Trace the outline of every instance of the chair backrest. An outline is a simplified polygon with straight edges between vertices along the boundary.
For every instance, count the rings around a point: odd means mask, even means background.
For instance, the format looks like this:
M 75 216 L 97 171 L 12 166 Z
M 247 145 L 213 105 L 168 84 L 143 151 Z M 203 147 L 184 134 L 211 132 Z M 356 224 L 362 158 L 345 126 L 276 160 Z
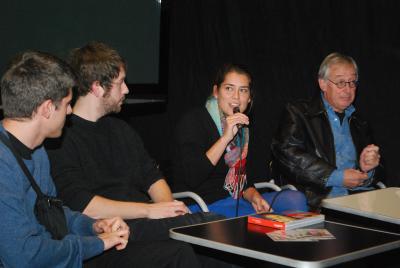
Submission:
M 382 182 L 380 181 L 376 183 L 376 186 L 381 189 L 387 188 L 385 184 Z
M 185 192 L 181 192 L 173 193 L 173 197 L 177 199 L 184 198 L 190 198 L 192 199 L 199 205 L 203 212 L 209 212 L 208 206 L 207 205 L 201 197 L 197 194 L 193 192 L 187 191 L 183 191 Z
M 254 184 L 254 186 L 258 189 L 264 188 L 268 188 L 273 190 L 275 191 L 279 191 L 283 190 L 279 186 L 275 184 L 273 180 L 268 181 L 270 182 L 264 181 L 266 182 L 259 182 Z

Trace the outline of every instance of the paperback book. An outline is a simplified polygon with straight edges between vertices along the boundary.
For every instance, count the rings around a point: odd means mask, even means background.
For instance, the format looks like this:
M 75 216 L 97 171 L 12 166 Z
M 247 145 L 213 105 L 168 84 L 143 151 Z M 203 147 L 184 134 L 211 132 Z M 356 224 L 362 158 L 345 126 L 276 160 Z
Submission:
M 311 212 L 295 212 L 293 213 L 284 214 L 268 213 L 264 213 L 253 215 L 248 216 L 248 223 L 261 225 L 278 229 L 287 229 L 285 230 L 292 229 L 302 227 L 319 223 L 324 221 L 325 218 L 323 214 L 319 214 Z
M 267 237 L 268 235 L 273 241 L 280 242 L 313 242 L 322 240 L 326 240 L 335 239 L 335 237 L 326 229 L 297 229 L 293 230 L 275 230 L 277 231 L 267 233 Z

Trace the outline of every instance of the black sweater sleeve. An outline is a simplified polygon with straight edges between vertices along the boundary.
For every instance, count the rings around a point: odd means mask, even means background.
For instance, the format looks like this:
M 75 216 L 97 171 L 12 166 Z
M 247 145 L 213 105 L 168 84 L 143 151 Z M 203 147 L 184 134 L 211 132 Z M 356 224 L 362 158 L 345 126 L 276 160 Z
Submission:
M 79 211 L 83 211 L 91 200 L 95 195 L 91 189 L 90 181 L 86 179 L 81 164 L 84 160 L 77 149 L 72 139 L 65 138 L 65 134 L 62 139 L 55 140 L 51 143 L 49 142 L 45 145 L 48 153 L 51 165 L 51 173 L 57 189 L 58 195 L 64 202 L 69 207 L 73 210 Z
M 176 152 L 174 162 L 175 174 L 180 182 L 185 184 L 191 190 L 196 190 L 196 188 L 208 178 L 215 168 L 207 157 L 206 154 L 207 150 L 211 147 L 214 141 L 210 136 L 210 131 L 204 124 L 204 114 L 202 114 L 200 110 L 195 110 L 183 117 L 181 121 L 178 123 L 175 134 L 176 145 L 175 150 Z
M 59 195 L 68 206 L 75 210 L 83 211 L 94 196 L 97 195 L 114 200 L 122 201 L 145 202 L 150 201 L 147 192 L 151 185 L 163 177 L 155 162 L 148 154 L 139 136 L 129 125 L 122 121 L 114 118 L 106 117 L 95 123 L 86 122 L 74 116 L 72 120 L 73 124 L 65 129 L 63 139 L 51 147 L 47 146 L 49 156 L 51 163 L 51 170 Z
M 137 132 L 133 130 L 131 126 L 125 124 L 125 135 L 126 145 L 128 149 L 131 153 L 127 152 L 126 155 L 130 155 L 129 159 L 130 163 L 126 163 L 126 165 L 133 166 L 132 170 L 133 176 L 131 176 L 131 182 L 137 185 L 137 189 L 143 192 L 147 193 L 152 184 L 164 177 L 161 171 L 160 171 L 156 162 L 148 153 L 141 138 Z

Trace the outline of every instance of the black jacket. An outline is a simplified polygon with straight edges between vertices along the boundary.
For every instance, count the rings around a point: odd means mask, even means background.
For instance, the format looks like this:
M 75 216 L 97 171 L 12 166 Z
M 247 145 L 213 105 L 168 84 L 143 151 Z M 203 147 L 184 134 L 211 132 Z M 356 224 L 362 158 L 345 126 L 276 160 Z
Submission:
M 183 117 L 178 124 L 174 136 L 175 141 L 174 144 L 173 171 L 174 173 L 172 186 L 175 191 L 193 191 L 198 194 L 209 204 L 221 199 L 228 197 L 229 193 L 223 187 L 226 175 L 229 169 L 224 160 L 224 154 L 214 167 L 206 155 L 207 150 L 218 140 L 220 136 L 216 125 L 205 107 L 200 107 L 192 110 Z M 247 187 L 252 187 L 255 181 L 247 173 Z M 246 167 L 251 166 L 257 159 L 247 161 Z M 253 148 L 249 143 L 249 151 L 248 160 Z
M 331 173 L 336 169 L 336 165 L 334 141 L 333 135 L 326 111 L 321 98 L 319 95 L 308 101 L 302 100 L 287 104 L 277 133 L 272 141 L 271 148 L 274 159 L 274 173 L 279 175 L 289 182 L 293 184 L 306 194 L 310 207 L 314 209 L 319 207 L 321 200 L 329 194 L 331 187 L 326 187 L 327 180 Z M 349 119 L 350 130 L 358 157 L 365 146 L 374 142 L 367 123 L 364 121 L 354 112 Z

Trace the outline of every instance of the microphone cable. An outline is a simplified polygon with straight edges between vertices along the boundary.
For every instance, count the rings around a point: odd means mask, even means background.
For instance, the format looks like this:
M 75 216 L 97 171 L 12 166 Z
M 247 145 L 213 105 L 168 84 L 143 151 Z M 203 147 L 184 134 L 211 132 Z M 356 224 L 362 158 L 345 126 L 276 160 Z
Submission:
M 239 149 L 239 167 L 237 181 L 237 190 L 236 209 L 236 214 L 235 212 L 236 217 L 238 217 L 239 203 L 239 201 L 241 197 L 241 188 L 240 186 L 242 182 L 242 155 L 243 147 L 242 134 L 243 128 L 239 128 L 238 132 L 240 144 Z

